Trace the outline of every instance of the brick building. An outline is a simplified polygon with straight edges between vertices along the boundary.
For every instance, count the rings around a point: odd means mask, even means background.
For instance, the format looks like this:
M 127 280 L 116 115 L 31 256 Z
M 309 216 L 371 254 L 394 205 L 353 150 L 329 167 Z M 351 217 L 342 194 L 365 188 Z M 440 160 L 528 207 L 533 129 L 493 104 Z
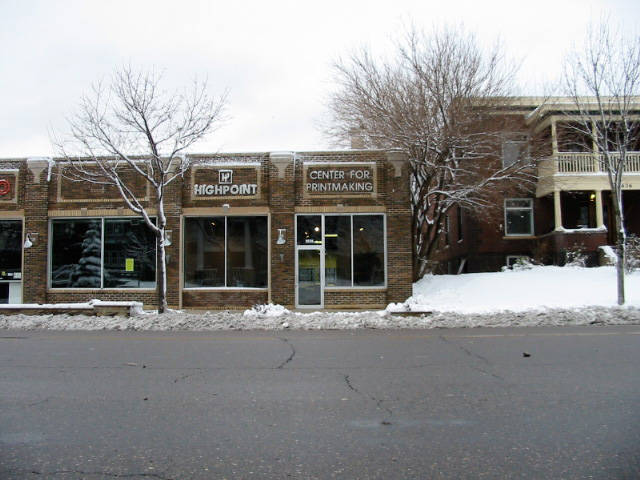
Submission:
M 168 304 L 172 308 L 222 309 L 245 308 L 268 302 L 299 308 L 381 308 L 392 302 L 404 301 L 411 293 L 411 214 L 407 157 L 398 151 L 352 151 L 336 152 L 192 155 L 190 171 L 169 187 L 165 201 L 167 224 Z M 151 307 L 155 305 L 155 240 L 142 220 L 126 208 L 113 188 L 73 181 L 60 174 L 63 166 L 52 158 L 0 159 L 0 303 L 53 303 L 84 302 L 92 299 L 141 301 Z M 137 184 L 138 197 L 149 199 L 148 185 Z
M 501 146 L 495 158 L 487 159 L 488 168 L 498 169 L 502 166 L 530 164 L 535 181 L 494 190 L 494 206 L 484 216 L 456 207 L 449 211 L 439 239 L 437 257 L 443 273 L 495 271 L 512 264 L 522 257 L 546 264 L 564 264 L 569 253 L 578 252 L 586 258 L 588 266 L 605 263 L 602 247 L 616 245 L 611 191 L 599 146 L 573 126 L 580 115 L 569 98 L 557 97 L 546 98 L 518 97 L 504 100 L 503 108 L 496 108 L 495 116 L 509 119 L 512 130 L 503 132 Z M 634 138 L 628 148 L 622 185 L 626 227 L 627 233 L 640 236 L 640 129 L 636 125 Z M 630 117 L 640 126 L 640 98 L 634 98 Z M 613 117 L 611 126 L 615 127 L 617 120 Z

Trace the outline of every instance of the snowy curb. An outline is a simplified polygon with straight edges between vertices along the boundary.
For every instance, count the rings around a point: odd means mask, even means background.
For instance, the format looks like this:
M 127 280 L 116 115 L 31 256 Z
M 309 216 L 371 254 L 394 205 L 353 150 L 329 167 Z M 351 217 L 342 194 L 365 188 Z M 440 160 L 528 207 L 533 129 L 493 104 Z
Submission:
M 370 312 L 333 312 L 297 313 L 284 310 L 281 315 L 244 314 L 226 311 L 199 313 L 173 312 L 162 314 L 145 313 L 131 317 L 101 317 L 78 315 L 24 315 L 0 316 L 0 330 L 72 330 L 187 331 L 262 330 L 343 330 L 366 329 L 425 329 L 450 328 L 507 327 L 613 325 L 640 325 L 640 307 L 592 307 L 580 309 L 549 309 L 520 312 L 507 312 L 476 314 L 465 314 L 453 312 L 434 312 L 431 316 L 405 317 L 384 311 Z

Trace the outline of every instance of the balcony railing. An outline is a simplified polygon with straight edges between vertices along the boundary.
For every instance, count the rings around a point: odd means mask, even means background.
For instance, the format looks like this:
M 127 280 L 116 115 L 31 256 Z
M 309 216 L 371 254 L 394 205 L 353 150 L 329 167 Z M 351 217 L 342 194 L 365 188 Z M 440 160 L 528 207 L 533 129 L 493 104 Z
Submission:
M 572 174 L 606 173 L 607 169 L 604 163 L 602 154 L 582 153 L 559 153 L 557 156 L 557 173 Z M 625 173 L 640 173 L 640 152 L 631 152 L 626 154 L 625 165 Z M 611 156 L 614 162 L 621 156 L 612 152 Z

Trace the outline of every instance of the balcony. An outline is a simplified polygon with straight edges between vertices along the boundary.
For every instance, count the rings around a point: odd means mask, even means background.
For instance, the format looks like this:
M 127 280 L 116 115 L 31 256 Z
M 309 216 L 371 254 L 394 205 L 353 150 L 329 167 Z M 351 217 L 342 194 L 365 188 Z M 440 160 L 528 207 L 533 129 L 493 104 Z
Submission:
M 539 178 L 536 195 L 541 197 L 559 190 L 610 190 L 602 154 L 562 152 L 553 157 L 541 160 L 538 165 L 538 172 Z M 625 177 L 622 188 L 636 190 L 640 189 L 640 152 L 630 152 L 626 154 L 625 167 Z M 620 154 L 612 153 L 613 159 L 619 158 Z
M 555 173 L 572 174 L 606 173 L 606 169 L 603 163 L 603 154 L 581 153 L 559 153 L 555 160 L 557 165 Z M 640 152 L 629 152 L 625 161 L 625 172 L 630 173 L 640 173 Z M 620 158 L 620 154 L 610 154 L 614 161 Z

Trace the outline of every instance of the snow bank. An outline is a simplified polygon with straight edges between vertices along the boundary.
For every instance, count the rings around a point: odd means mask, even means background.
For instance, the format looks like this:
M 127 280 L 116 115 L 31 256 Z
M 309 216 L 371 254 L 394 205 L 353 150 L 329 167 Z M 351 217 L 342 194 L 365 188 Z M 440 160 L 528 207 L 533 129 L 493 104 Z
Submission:
M 628 274 L 626 286 L 628 304 L 623 307 L 616 307 L 616 293 L 615 270 L 612 266 L 588 269 L 573 267 L 535 267 L 531 269 L 455 276 L 428 276 L 415 284 L 413 295 L 406 302 L 389 306 L 385 311 L 369 312 L 316 312 L 310 313 L 292 312 L 279 305 L 259 305 L 242 313 L 228 311 L 199 313 L 172 311 L 161 315 L 145 312 L 132 317 L 99 317 L 76 315 L 0 316 L 0 329 L 101 330 L 193 330 L 197 331 L 240 330 L 395 329 L 405 328 L 414 329 L 470 327 L 604 325 L 640 325 L 640 273 Z M 431 313 L 404 316 L 407 311 Z
M 615 267 L 588 268 L 540 266 L 527 269 L 508 270 L 500 273 L 483 273 L 459 275 L 426 276 L 414 285 L 413 294 L 404 304 L 393 304 L 388 307 L 388 311 L 430 311 L 468 313 L 492 313 L 505 311 L 518 312 L 545 309 L 579 309 L 596 306 L 613 307 L 617 305 L 616 273 Z M 626 306 L 640 307 L 640 272 L 626 275 Z

